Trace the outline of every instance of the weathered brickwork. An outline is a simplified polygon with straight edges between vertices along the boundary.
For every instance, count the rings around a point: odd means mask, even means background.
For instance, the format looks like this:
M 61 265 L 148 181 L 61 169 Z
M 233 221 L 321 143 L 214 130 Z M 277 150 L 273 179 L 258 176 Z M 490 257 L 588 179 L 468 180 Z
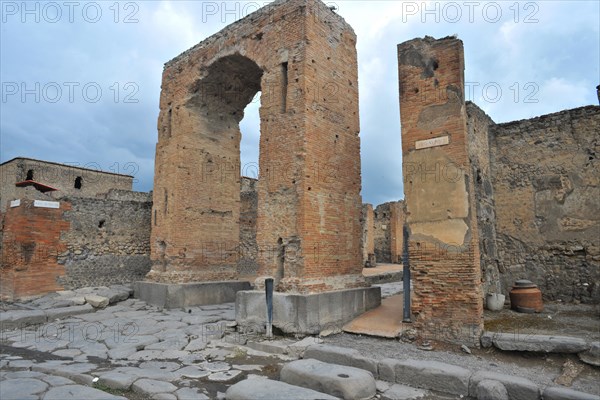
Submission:
M 151 196 L 145 193 L 137 193 L 129 196 L 130 200 L 118 200 L 103 198 L 94 199 L 88 198 L 65 198 L 61 200 L 70 204 L 70 210 L 65 212 L 63 217 L 70 225 L 70 229 L 62 234 L 61 239 L 67 249 L 58 255 L 58 262 L 64 266 L 65 274 L 58 280 L 66 289 L 90 286 L 102 286 L 121 283 L 131 283 L 143 279 L 150 269 L 150 236 Z M 112 192 L 112 196 L 125 197 L 126 193 Z
M 61 235 L 70 228 L 70 224 L 63 219 L 63 213 L 71 209 L 67 202 L 60 202 L 60 209 L 34 207 L 33 200 L 22 199 L 20 206 L 8 208 L 4 215 L 3 224 L 2 249 L 0 271 L 0 295 L 2 299 L 8 300 L 29 298 L 41 294 L 64 289 L 58 280 L 65 272 L 64 267 L 57 262 L 57 256 L 65 250 L 66 246 L 61 240 Z
M 212 281 L 238 279 L 237 249 L 240 238 L 240 124 L 245 107 L 258 91 L 262 91 L 261 101 L 260 174 L 258 188 L 257 236 L 259 275 L 276 277 L 279 290 L 305 292 L 361 286 L 365 284 L 361 274 L 362 265 L 360 219 L 361 208 L 356 37 L 350 26 L 318 0 L 292 0 L 275 2 L 231 25 L 166 64 L 163 74 L 159 121 L 159 137 L 156 152 L 154 204 L 151 242 L 153 266 L 146 279 L 162 282 Z
M 0 165 L 0 209 L 5 211 L 8 201 L 18 198 L 15 183 L 27 180 L 32 180 L 59 189 L 54 192 L 47 192 L 52 198 L 58 198 L 66 196 L 93 197 L 107 192 L 111 189 L 132 190 L 133 176 L 104 172 L 89 168 L 83 168 L 50 162 L 20 157 L 8 161 Z M 91 168 L 94 163 L 88 164 Z
M 503 292 L 507 293 L 516 279 L 527 278 L 536 283 L 542 291 L 545 299 L 600 303 L 600 193 L 600 158 L 600 106 L 587 106 L 531 119 L 490 126 L 490 145 L 497 228 L 499 266 Z
M 372 204 L 363 204 L 361 218 L 362 236 L 362 240 L 361 244 L 363 252 L 363 265 L 366 267 L 376 267 L 375 246 L 375 242 L 374 231 L 375 227 L 374 222 L 374 212 Z
M 374 242 L 376 259 L 381 263 L 401 263 L 403 238 L 402 233 L 402 229 L 404 221 L 403 201 L 385 203 L 377 206 L 374 212 Z
M 409 41 L 398 45 L 404 181 L 407 220 L 410 231 L 409 249 L 411 256 L 411 268 L 413 283 L 413 311 L 417 324 L 425 335 L 436 335 L 440 329 L 457 328 L 455 340 L 478 342 L 478 337 L 483 325 L 483 309 L 474 186 L 467 145 L 466 109 L 464 98 L 464 59 L 462 42 L 454 38 L 435 39 L 428 37 Z
M 468 149 L 474 184 L 474 188 L 476 199 L 476 204 L 481 270 L 483 283 L 482 292 L 485 301 L 487 293 L 503 293 L 500 277 L 496 233 L 496 221 L 494 199 L 494 190 L 492 180 L 492 167 L 490 163 L 489 128 L 494 123 L 490 117 L 472 102 L 466 102 L 467 118 Z
M 238 275 L 240 279 L 252 281 L 256 278 L 258 271 L 258 246 L 256 240 L 257 226 L 256 228 L 258 205 L 257 180 L 251 178 L 241 177 L 241 191 L 240 198 L 241 202 L 240 219 L 240 235 L 238 257 Z

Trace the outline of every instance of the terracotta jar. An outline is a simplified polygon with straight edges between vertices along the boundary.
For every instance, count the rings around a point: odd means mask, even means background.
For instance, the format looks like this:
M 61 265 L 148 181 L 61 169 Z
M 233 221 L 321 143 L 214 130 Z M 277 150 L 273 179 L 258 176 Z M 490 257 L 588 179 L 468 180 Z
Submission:
M 539 312 L 543 311 L 542 292 L 535 284 L 528 280 L 517 280 L 509 294 L 511 303 L 511 309 L 520 312 Z

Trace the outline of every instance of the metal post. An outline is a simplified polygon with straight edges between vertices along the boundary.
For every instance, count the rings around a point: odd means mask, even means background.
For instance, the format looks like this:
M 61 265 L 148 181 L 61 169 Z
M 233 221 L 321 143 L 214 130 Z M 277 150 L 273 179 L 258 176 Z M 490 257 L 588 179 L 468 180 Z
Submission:
M 266 335 L 269 339 L 273 337 L 272 327 L 273 307 L 273 279 L 268 277 L 265 281 L 266 302 L 267 320 L 266 331 Z
M 407 224 L 403 224 L 403 252 L 402 256 L 403 262 L 403 283 L 404 297 L 403 318 L 403 322 L 411 322 L 411 295 L 410 291 L 411 289 L 410 282 L 411 278 L 409 256 L 409 234 Z

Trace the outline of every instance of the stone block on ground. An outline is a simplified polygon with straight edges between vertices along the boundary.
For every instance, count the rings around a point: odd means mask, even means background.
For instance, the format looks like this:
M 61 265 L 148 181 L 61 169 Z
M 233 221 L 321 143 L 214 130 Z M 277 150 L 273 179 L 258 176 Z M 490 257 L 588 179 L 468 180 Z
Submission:
M 596 341 L 591 343 L 590 349 L 584 352 L 578 353 L 580 360 L 588 364 L 596 366 L 600 366 L 600 342 Z
M 310 358 L 319 360 L 323 362 L 348 366 L 363 369 L 371 372 L 376 379 L 378 378 L 378 367 L 376 361 L 367 357 L 362 356 L 357 350 L 320 344 L 315 344 L 308 347 L 307 348 L 304 353 L 304 358 Z
M 546 400 L 600 400 L 600 396 L 598 396 L 562 387 L 548 387 L 543 390 L 543 399 Z
M 478 383 L 476 390 L 477 400 L 509 400 L 508 393 L 505 387 L 501 382 L 492 380 L 483 380 Z
M 590 346 L 584 339 L 564 336 L 539 335 L 525 334 L 503 333 L 493 333 L 492 340 L 494 346 L 502 350 L 509 351 L 525 351 L 551 353 L 578 353 L 588 350 Z
M 395 377 L 396 382 L 416 387 L 465 396 L 469 394 L 469 379 L 471 375 L 470 371 L 464 368 L 453 365 L 435 361 L 417 360 L 407 359 L 409 360 L 397 360 L 391 363 L 394 367 Z
M 95 295 L 96 294 L 86 294 L 85 297 L 86 302 L 95 308 L 104 308 L 109 304 L 109 300 L 107 297 Z
M 304 387 L 346 399 L 368 399 L 376 395 L 376 387 L 375 380 L 372 373 L 357 368 L 326 363 L 313 359 L 304 359 L 290 362 L 282 368 L 280 375 L 280 379 L 284 382 L 294 385 Z
M 228 388 L 226 395 L 226 400 L 245 400 L 249 399 L 258 400 L 280 400 L 284 399 L 305 400 L 334 400 L 338 398 L 307 388 L 291 385 L 283 382 L 266 379 L 246 379 L 235 384 Z
M 489 371 L 480 371 L 474 373 L 471 377 L 469 384 L 469 395 L 476 398 L 477 392 L 477 388 L 480 382 L 484 380 L 491 380 L 501 382 L 506 389 L 511 400 L 532 400 L 539 399 L 540 396 L 539 389 L 536 384 L 529 380 L 521 377 L 497 373 Z

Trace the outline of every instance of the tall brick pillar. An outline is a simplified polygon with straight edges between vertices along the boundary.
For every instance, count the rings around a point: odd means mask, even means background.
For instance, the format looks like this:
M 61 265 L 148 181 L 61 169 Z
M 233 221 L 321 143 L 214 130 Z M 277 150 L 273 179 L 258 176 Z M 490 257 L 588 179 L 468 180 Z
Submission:
M 413 312 L 416 324 L 426 337 L 444 341 L 477 343 L 483 324 L 483 308 L 479 259 L 479 251 L 473 179 L 467 151 L 466 113 L 464 95 L 464 58 L 462 41 L 451 37 L 437 40 L 427 37 L 399 44 L 398 48 L 404 184 L 407 220 L 410 231 L 409 247 L 413 282 Z

